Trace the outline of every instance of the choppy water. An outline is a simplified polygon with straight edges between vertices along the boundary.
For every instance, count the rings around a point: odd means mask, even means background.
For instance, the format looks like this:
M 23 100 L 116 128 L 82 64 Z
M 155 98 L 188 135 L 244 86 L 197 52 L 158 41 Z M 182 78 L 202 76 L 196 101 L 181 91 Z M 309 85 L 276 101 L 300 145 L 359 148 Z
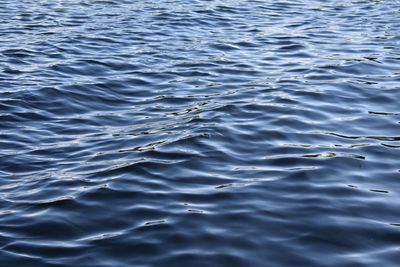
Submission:
M 319 1 L 315 0 L 265 1 L 224 0 L 196 1 L 106 1 L 82 0 L 22 1 L 1 0 L 0 9 L 0 266 L 335 266 L 399 266 L 400 258 L 400 2 L 395 0 L 369 1 Z

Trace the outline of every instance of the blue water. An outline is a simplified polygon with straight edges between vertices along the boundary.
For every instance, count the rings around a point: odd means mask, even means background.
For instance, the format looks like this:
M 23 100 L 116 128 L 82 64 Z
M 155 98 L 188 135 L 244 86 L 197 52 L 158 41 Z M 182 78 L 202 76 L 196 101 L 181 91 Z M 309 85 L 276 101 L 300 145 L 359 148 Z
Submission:
M 343 0 L 339 1 L 297 0 L 278 1 L 222 0 L 121 1 L 69 0 L 1 0 L 0 7 L 0 267 L 81 266 L 338 266 L 400 266 L 400 0 Z

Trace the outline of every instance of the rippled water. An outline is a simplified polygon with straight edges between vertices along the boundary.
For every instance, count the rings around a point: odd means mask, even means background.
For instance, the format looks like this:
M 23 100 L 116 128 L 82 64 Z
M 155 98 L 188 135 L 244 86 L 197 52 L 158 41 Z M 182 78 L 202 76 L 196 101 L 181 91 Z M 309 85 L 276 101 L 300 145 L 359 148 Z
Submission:
M 396 0 L 333 1 L 303 0 L 280 1 L 210 0 L 137 1 L 53 0 L 1 0 L 0 9 L 0 266 L 398 266 L 400 260 L 400 2 Z

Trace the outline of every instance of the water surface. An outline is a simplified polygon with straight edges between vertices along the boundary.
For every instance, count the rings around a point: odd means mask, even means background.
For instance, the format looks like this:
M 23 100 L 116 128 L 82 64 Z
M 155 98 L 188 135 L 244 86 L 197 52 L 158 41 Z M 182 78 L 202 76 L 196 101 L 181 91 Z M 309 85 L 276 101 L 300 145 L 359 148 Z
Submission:
M 400 34 L 400 2 L 396 0 L 368 1 L 326 1 L 310 0 L 276 1 L 215 0 L 131 1 L 60 0 L 56 1 L 2 0 L 0 6 L 0 266 L 270 266 L 398 266 L 400 259 Z

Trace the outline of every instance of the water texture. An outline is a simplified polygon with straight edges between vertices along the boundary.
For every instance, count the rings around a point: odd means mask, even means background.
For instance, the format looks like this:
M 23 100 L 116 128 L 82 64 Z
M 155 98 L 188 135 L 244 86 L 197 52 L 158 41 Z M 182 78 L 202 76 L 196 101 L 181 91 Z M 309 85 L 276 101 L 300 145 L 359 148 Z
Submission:
M 339 1 L 297 0 L 278 1 L 222 0 L 123 1 L 111 0 L 1 0 L 0 9 L 0 266 L 271 266 L 400 266 L 400 0 L 343 0 Z

